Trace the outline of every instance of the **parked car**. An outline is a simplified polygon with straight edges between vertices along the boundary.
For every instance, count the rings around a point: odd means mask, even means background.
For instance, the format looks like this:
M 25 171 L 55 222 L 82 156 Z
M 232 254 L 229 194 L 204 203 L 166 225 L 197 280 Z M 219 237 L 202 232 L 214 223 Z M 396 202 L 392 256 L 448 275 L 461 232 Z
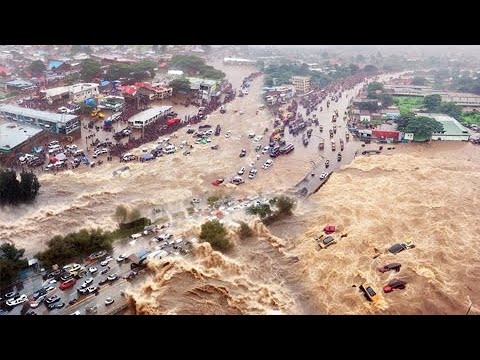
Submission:
M 114 299 L 110 298 L 112 297 L 107 297 L 105 300 L 105 305 L 108 306 L 114 303 Z
M 393 270 L 396 272 L 399 272 L 401 267 L 401 264 L 399 263 L 392 263 L 388 264 L 378 268 L 378 271 L 382 273 L 384 273 Z
M 108 279 L 107 278 L 103 278 L 99 280 L 98 285 L 102 285 L 108 282 Z
M 61 298 L 57 295 L 54 295 L 49 297 L 45 300 L 46 305 L 47 304 L 51 304 L 59 301 L 60 299 Z
M 118 256 L 116 260 L 118 261 L 116 262 L 122 262 L 127 258 L 126 254 L 122 254 Z
M 273 164 L 273 160 L 269 159 L 263 164 L 262 168 L 266 170 L 266 169 L 270 168 Z
M 105 260 L 100 263 L 102 267 L 103 266 L 107 266 L 109 262 L 113 260 L 113 257 L 112 256 L 108 256 Z
M 328 175 L 329 174 L 324 172 L 320 174 L 320 179 L 325 179 Z
M 213 182 L 212 181 L 212 185 L 217 186 L 218 186 L 224 182 L 224 179 L 223 178 L 219 178 Z
M 98 269 L 96 268 L 98 267 L 92 266 L 89 268 L 89 272 L 93 274 L 93 273 L 97 272 Z
M 118 279 L 118 276 L 115 272 L 114 274 L 112 274 L 107 277 L 108 281 L 112 282 Z
M 91 287 L 90 285 L 87 289 L 89 293 L 94 293 L 98 291 L 99 290 L 97 286 L 93 285 Z
M 246 155 L 246 150 L 244 149 L 242 149 L 240 153 L 239 157 L 245 157 Z
M 245 172 L 245 167 L 243 167 L 236 173 L 239 175 L 243 175 Z
M 380 297 L 374 290 L 371 285 L 367 284 L 363 284 L 360 286 L 360 290 L 364 292 L 368 299 L 369 300 L 373 302 L 379 301 Z
M 60 284 L 59 288 L 60 290 L 64 290 L 70 288 L 75 285 L 76 281 L 74 278 L 72 278 L 66 281 L 61 284 Z
M 81 288 L 85 288 L 87 287 L 93 282 L 93 278 L 92 277 L 88 277 L 90 278 L 85 279 L 84 283 L 81 286 Z
M 248 179 L 253 179 L 256 175 L 258 171 L 257 170 L 254 166 L 250 171 L 248 177 L 250 178 Z
M 12 298 L 6 301 L 6 305 L 10 307 L 14 307 L 23 303 L 27 301 L 28 299 L 27 295 L 23 294 Z
M 244 183 L 244 179 L 243 178 L 239 176 L 236 176 L 232 178 L 231 183 L 235 185 L 239 185 L 243 183 Z
M 405 289 L 407 282 L 399 279 L 395 279 L 391 281 L 383 288 L 383 289 L 385 293 L 387 293 L 391 292 L 395 289 Z

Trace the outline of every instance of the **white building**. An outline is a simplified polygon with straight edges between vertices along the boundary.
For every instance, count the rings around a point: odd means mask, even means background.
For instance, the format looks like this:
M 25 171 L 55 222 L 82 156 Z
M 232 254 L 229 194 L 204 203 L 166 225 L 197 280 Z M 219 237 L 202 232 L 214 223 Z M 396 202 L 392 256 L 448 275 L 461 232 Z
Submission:
M 67 98 L 72 101 L 77 102 L 81 102 L 89 98 L 99 95 L 99 84 L 93 83 L 81 83 L 70 86 L 64 86 L 51 88 L 41 91 L 45 93 L 47 99 L 51 102 L 63 98 Z
M 432 133 L 431 140 L 457 141 L 468 141 L 470 136 L 468 129 L 463 126 L 454 118 L 444 114 L 419 113 L 418 116 L 424 116 L 432 118 L 436 120 L 443 125 L 443 131 L 439 133 Z
M 159 107 L 154 107 L 143 111 L 135 115 L 128 120 L 130 126 L 140 129 L 164 117 L 168 113 L 172 106 L 163 106 Z
M 295 90 L 299 93 L 304 94 L 309 92 L 310 90 L 310 77 L 300 76 L 295 76 L 291 79 L 293 86 L 294 84 Z

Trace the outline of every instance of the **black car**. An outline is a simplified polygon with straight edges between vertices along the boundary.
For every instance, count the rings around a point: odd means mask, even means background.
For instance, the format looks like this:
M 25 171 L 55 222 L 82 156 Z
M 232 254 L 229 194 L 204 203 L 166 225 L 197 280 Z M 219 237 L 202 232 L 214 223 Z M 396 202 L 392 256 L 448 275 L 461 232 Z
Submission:
M 406 246 L 403 244 L 396 244 L 392 246 L 387 250 L 391 253 L 394 254 L 396 254 L 404 250 L 406 250 Z
M 245 157 L 246 155 L 246 150 L 244 149 L 242 149 L 240 153 L 239 157 Z
M 88 292 L 88 288 L 86 287 L 82 288 L 77 288 L 77 292 L 81 294 L 82 295 L 86 294 Z
M 98 285 L 102 285 L 108 282 L 108 279 L 107 278 L 103 278 L 99 280 Z
M 219 125 L 217 125 L 215 132 L 215 136 L 219 136 L 221 132 L 221 126 Z
M 41 296 L 45 295 L 47 293 L 46 289 L 42 288 L 37 291 L 33 293 L 33 299 L 36 300 Z
M 63 269 L 59 269 L 49 273 L 45 278 L 44 276 L 44 280 L 48 279 L 52 279 L 53 278 L 57 280 L 62 275 L 63 271 Z
M 255 148 L 256 153 L 257 152 L 261 150 L 262 148 L 262 146 L 261 145 L 257 145 Z
M 192 128 L 188 128 L 190 129 L 187 129 L 187 134 L 192 134 L 196 131 Z
M 379 272 L 384 273 L 393 270 L 396 272 L 399 272 L 401 267 L 401 264 L 397 263 L 392 263 L 385 265 L 379 268 L 378 269 Z
M 201 125 L 199 126 L 199 130 L 202 129 L 207 129 L 211 128 L 211 125 L 205 124 L 206 125 Z
M 102 275 L 106 273 L 110 270 L 110 266 L 107 266 L 107 267 L 101 270 L 100 273 Z
M 62 282 L 63 281 L 64 282 L 74 277 L 73 276 L 71 273 L 67 272 L 66 272 L 62 274 L 60 278 Z
M 45 301 L 46 304 L 48 305 L 53 304 L 59 301 L 60 299 L 61 298 L 57 295 L 55 295 L 48 297 Z

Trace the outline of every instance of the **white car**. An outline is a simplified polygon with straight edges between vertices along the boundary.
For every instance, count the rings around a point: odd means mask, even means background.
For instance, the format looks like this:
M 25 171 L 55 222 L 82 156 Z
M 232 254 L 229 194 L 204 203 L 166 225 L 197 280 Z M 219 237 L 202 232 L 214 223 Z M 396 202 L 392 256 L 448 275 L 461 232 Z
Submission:
M 239 175 L 243 175 L 245 172 L 245 167 L 243 167 L 236 173 Z
M 195 204 L 201 203 L 200 202 L 201 200 L 197 198 L 193 198 L 195 199 L 192 199 L 192 203 Z
M 88 277 L 90 278 L 87 278 L 81 286 L 81 288 L 83 288 L 87 287 L 93 282 L 93 278 L 92 277 Z
M 235 185 L 239 185 L 243 183 L 244 183 L 244 179 L 243 178 L 239 176 L 234 176 L 236 177 L 232 178 L 231 183 Z
M 116 260 L 118 261 L 116 262 L 121 262 L 125 260 L 127 257 L 127 255 L 125 254 L 120 254 L 122 255 L 118 256 Z
M 131 130 L 127 129 L 124 129 L 123 132 L 124 135 L 130 135 L 131 134 Z
M 324 173 L 326 172 L 322 173 L 321 172 L 320 179 L 325 179 L 328 175 L 328 173 Z
M 108 256 L 105 260 L 100 263 L 102 267 L 103 266 L 107 266 L 109 262 L 113 260 L 113 257 L 112 256 Z
M 265 169 L 267 169 L 271 167 L 273 164 L 273 160 L 269 159 L 263 164 L 262 168 Z
M 263 138 L 263 136 L 261 135 L 256 136 L 253 140 L 254 142 L 258 142 L 262 140 Z
M 252 168 L 249 173 L 249 179 L 253 179 L 256 175 L 257 174 L 257 170 L 256 168 Z
M 97 267 L 92 266 L 89 268 L 89 272 L 91 273 L 93 273 L 97 272 L 98 268 L 97 270 Z
M 23 163 L 29 160 L 29 159 L 33 159 L 35 156 L 31 154 L 26 154 L 18 159 L 21 161 L 19 162 Z
M 6 305 L 11 306 L 9 307 L 14 307 L 27 301 L 28 299 L 27 295 L 23 294 L 15 298 L 10 299 L 6 301 Z
M 99 149 L 95 150 L 94 155 L 93 153 L 93 158 L 95 158 L 100 155 L 103 154 L 107 154 L 108 152 L 109 151 L 105 148 L 101 148 L 103 149 Z
M 105 305 L 107 306 L 112 304 L 114 303 L 114 299 L 110 298 L 112 297 L 107 297 L 105 301 Z
M 269 147 L 267 146 L 265 146 L 262 151 L 262 155 L 263 155 L 269 152 Z
M 92 293 L 98 291 L 98 287 L 94 285 L 90 286 L 87 289 L 89 293 Z
M 56 290 L 56 288 L 52 286 L 48 286 L 45 290 L 48 292 L 46 293 L 54 292 L 52 291 Z

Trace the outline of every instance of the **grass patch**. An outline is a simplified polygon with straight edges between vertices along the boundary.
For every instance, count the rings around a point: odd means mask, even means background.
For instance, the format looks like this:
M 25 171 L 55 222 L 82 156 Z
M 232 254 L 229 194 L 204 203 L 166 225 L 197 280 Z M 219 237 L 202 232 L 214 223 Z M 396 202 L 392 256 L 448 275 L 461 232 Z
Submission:
M 419 97 L 399 96 L 394 96 L 394 102 L 399 109 L 400 113 L 406 113 L 412 111 L 412 110 L 417 108 L 421 108 L 424 106 L 423 97 Z
M 185 218 L 185 213 L 182 211 L 178 212 L 177 212 L 173 214 L 172 215 L 173 218 L 178 219 Z
M 162 217 L 158 219 L 155 220 L 152 224 L 164 223 L 168 222 L 169 218 L 167 216 L 163 216 L 165 217 Z

